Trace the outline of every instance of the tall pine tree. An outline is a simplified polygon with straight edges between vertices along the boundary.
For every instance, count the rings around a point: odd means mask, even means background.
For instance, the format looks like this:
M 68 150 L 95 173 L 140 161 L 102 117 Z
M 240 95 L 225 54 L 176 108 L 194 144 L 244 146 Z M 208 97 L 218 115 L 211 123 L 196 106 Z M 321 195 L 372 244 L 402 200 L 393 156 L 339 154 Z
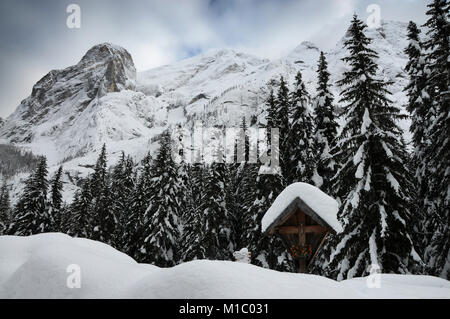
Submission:
M 423 43 L 427 53 L 426 59 L 429 66 L 430 72 L 427 83 L 428 91 L 431 95 L 432 103 L 427 116 L 430 120 L 430 124 L 427 128 L 429 142 L 425 150 L 425 161 L 428 166 L 429 175 L 423 210 L 427 213 L 427 221 L 426 228 L 430 235 L 425 253 L 425 260 L 431 274 L 438 275 L 445 278 L 450 278 L 450 171 L 449 167 L 450 159 L 450 143 L 449 139 L 450 133 L 450 48 L 449 44 L 450 38 L 450 30 L 449 13 L 450 3 L 445 0 L 433 0 L 428 6 L 427 14 L 429 18 L 425 25 L 428 29 L 428 40 Z
M 303 81 L 301 72 L 298 72 L 295 78 L 295 89 L 290 95 L 290 105 L 291 123 L 289 131 L 289 136 L 286 140 L 288 145 L 283 146 L 285 157 L 289 157 L 288 163 L 289 168 L 283 173 L 288 185 L 294 182 L 299 182 L 312 183 L 315 170 L 315 160 L 316 156 L 314 134 L 314 124 L 309 105 L 311 98 L 307 91 Z
M 13 212 L 13 220 L 7 232 L 12 235 L 27 236 L 52 231 L 53 227 L 53 222 L 48 213 L 47 204 L 48 204 L 47 197 L 48 186 L 47 175 L 48 174 L 46 157 L 42 157 L 35 171 L 29 177 L 25 184 L 25 188 Z
M 6 180 L 5 180 L 2 185 L 1 189 L 0 190 L 0 235 L 2 235 L 5 233 L 10 221 L 10 209 L 11 211 L 9 192 L 7 187 Z
M 126 251 L 127 244 L 130 240 L 128 236 L 127 222 L 131 214 L 132 202 L 132 195 L 134 191 L 134 164 L 132 159 L 130 156 L 126 157 L 123 151 L 117 165 L 115 166 L 111 175 L 111 198 L 112 202 L 111 206 L 112 214 L 117 219 L 117 224 L 115 238 L 115 247 L 122 251 Z
M 50 182 L 50 201 L 48 209 L 48 213 L 51 220 L 53 220 L 53 227 L 52 231 L 57 232 L 61 232 L 62 230 L 63 219 L 62 212 L 63 200 L 62 193 L 63 187 L 62 176 L 63 170 L 62 166 L 60 166 Z
M 117 218 L 114 214 L 111 205 L 112 202 L 110 184 L 110 178 L 107 169 L 107 160 L 106 145 L 103 146 L 96 162 L 92 176 L 90 180 L 90 190 L 92 198 L 92 202 L 90 207 L 93 218 L 93 239 L 112 245 L 114 244 L 114 235 L 116 231 L 117 223 Z
M 349 64 L 350 68 L 338 84 L 342 87 L 341 102 L 346 104 L 343 115 L 345 120 L 343 130 L 336 148 L 340 150 L 336 154 L 341 166 L 336 176 L 336 192 L 341 201 L 338 217 L 345 230 L 336 236 L 333 242 L 335 250 L 324 249 L 323 253 L 329 253 L 329 262 L 326 266 L 325 274 L 339 280 L 370 274 L 370 265 L 378 265 L 385 273 L 411 273 L 421 261 L 413 246 L 410 231 L 411 216 L 408 205 L 410 187 L 409 174 L 406 168 L 407 156 L 402 138 L 402 132 L 395 122 L 404 117 L 388 98 L 387 83 L 376 78 L 378 68 L 376 63 L 377 55 L 369 46 L 371 41 L 364 33 L 366 26 L 354 15 L 345 45 L 350 54 L 342 60 Z
M 421 255 L 423 255 L 423 251 L 427 244 L 427 239 L 425 227 L 427 218 L 423 207 L 425 195 L 428 189 L 428 166 L 425 161 L 426 147 L 430 143 L 428 134 L 429 120 L 428 116 L 431 105 L 430 95 L 427 91 L 427 86 L 429 70 L 426 65 L 422 44 L 420 40 L 420 30 L 415 23 L 411 21 L 408 26 L 408 36 L 409 44 L 405 51 L 409 58 L 408 62 L 405 68 L 409 75 L 410 79 L 409 83 L 405 89 L 408 99 L 408 103 L 406 107 L 411 117 L 411 123 L 410 130 L 412 137 L 413 151 L 411 155 L 411 162 L 410 166 L 414 176 L 415 182 L 413 186 L 414 196 L 413 195 L 412 209 L 415 217 L 412 221 L 413 234 L 413 238 Z
M 274 102 L 275 109 L 273 110 L 269 109 L 269 113 L 272 117 L 271 119 L 273 128 L 279 128 L 279 159 L 282 175 L 284 177 L 289 176 L 290 172 L 290 168 L 291 160 L 290 162 L 291 148 L 289 136 L 290 130 L 290 122 L 291 102 L 289 88 L 283 76 L 281 76 L 277 96 Z M 268 103 L 271 103 L 270 99 Z
M 280 171 L 276 172 L 271 171 L 267 173 L 267 167 L 261 166 L 252 174 L 255 179 L 252 183 L 253 197 L 250 205 L 248 209 L 248 214 L 245 223 L 246 234 L 245 239 L 248 248 L 252 256 L 252 263 L 263 267 L 283 271 L 295 271 L 294 263 L 287 250 L 288 249 L 280 236 L 262 236 L 261 222 L 263 217 L 272 204 L 275 199 L 281 192 L 284 186 L 284 179 Z M 277 110 L 277 105 L 272 89 L 266 101 L 267 115 L 267 129 L 279 126 L 279 122 Z M 268 132 L 268 142 L 270 146 L 270 132 Z M 270 152 L 278 150 L 272 150 L 267 146 Z M 286 92 L 286 89 L 281 90 Z
M 233 193 L 229 195 L 231 196 L 230 201 L 235 203 L 235 212 L 233 213 L 235 217 L 236 243 L 236 249 L 247 247 L 249 243 L 248 233 L 253 228 L 254 220 L 250 209 L 254 200 L 254 192 L 256 185 L 256 181 L 258 170 L 258 163 L 249 163 L 250 155 L 250 137 L 248 134 L 248 130 L 245 119 L 243 118 L 241 126 L 241 132 L 242 136 L 239 137 L 240 145 L 245 155 L 245 162 L 239 163 L 235 171 Z
M 205 169 L 205 188 L 199 211 L 202 219 L 201 228 L 202 244 L 204 247 L 207 259 L 231 260 L 233 252 L 235 248 L 233 223 L 232 222 L 232 216 L 227 205 L 227 194 L 226 187 L 228 179 L 228 170 L 226 164 L 222 162 L 215 162 Z
M 72 203 L 69 208 L 69 216 L 66 226 L 68 234 L 74 237 L 86 238 L 91 239 L 93 238 L 94 221 L 94 217 L 91 213 L 92 201 L 91 185 L 90 180 L 90 176 L 89 176 L 83 180 L 80 188 L 75 194 L 74 199 Z
M 336 122 L 334 113 L 333 96 L 330 90 L 329 85 L 330 74 L 328 71 L 328 65 L 324 53 L 321 52 L 317 71 L 318 77 L 317 94 L 315 98 L 315 134 L 317 153 L 318 158 L 316 171 L 317 175 L 315 185 L 328 194 L 333 195 L 333 190 L 331 180 L 337 170 L 336 163 L 330 151 L 334 146 L 337 133 L 338 124 Z
M 152 175 L 151 171 L 152 157 L 149 152 L 142 161 L 140 171 L 137 177 L 135 189 L 131 196 L 131 205 L 129 214 L 124 222 L 123 235 L 124 246 L 122 247 L 123 251 L 137 260 L 141 262 L 139 250 L 140 246 L 139 238 L 143 238 L 143 233 L 145 230 L 144 226 L 149 222 L 150 216 L 146 212 L 149 205 L 152 192 Z
M 168 130 L 161 135 L 160 148 L 157 156 L 151 167 L 152 181 L 152 188 L 154 191 L 151 195 L 147 210 L 147 214 L 151 214 L 148 222 L 146 225 L 147 230 L 142 234 L 144 235 L 139 252 L 143 257 L 142 259 L 146 261 L 162 267 L 174 266 L 179 260 L 180 254 L 178 245 L 180 232 L 179 226 L 182 206 L 183 191 L 181 180 L 178 174 L 178 168 L 173 159 L 171 145 L 171 136 Z
M 203 238 L 203 217 L 200 211 L 199 204 L 203 198 L 204 186 L 204 179 L 205 169 L 202 163 L 198 162 L 193 164 L 188 171 L 188 183 L 187 187 L 188 197 L 188 201 L 185 214 L 183 214 L 183 225 L 184 223 L 183 235 L 180 243 L 182 256 L 181 258 L 183 262 L 199 259 L 206 259 L 206 249 L 202 242 Z

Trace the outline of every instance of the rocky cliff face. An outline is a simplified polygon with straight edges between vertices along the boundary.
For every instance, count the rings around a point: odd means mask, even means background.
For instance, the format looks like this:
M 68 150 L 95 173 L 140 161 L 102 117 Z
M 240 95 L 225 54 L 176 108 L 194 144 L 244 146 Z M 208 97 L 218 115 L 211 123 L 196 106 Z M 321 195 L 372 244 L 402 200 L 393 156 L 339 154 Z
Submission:
M 43 125 L 48 126 L 38 133 L 48 136 L 55 134 L 81 113 L 90 105 L 108 93 L 117 92 L 128 89 L 135 90 L 136 71 L 131 56 L 125 49 L 106 43 L 95 46 L 89 50 L 79 63 L 63 70 L 52 70 L 34 85 L 30 96 L 21 102 L 17 109 L 7 121 L 5 126 L 0 131 L 0 136 L 16 143 L 29 143 L 38 138 L 35 128 Z M 68 118 L 64 118 L 67 113 L 72 114 Z

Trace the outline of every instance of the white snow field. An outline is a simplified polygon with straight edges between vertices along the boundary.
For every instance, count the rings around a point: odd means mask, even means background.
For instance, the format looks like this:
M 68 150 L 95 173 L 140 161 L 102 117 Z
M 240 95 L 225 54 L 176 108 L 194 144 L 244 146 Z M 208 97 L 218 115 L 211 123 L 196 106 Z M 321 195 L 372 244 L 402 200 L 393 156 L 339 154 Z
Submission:
M 179 298 L 183 299 L 214 298 L 234 299 L 247 298 L 427 298 L 450 298 L 450 282 L 436 277 L 404 275 L 380 275 L 380 288 L 368 288 L 367 278 L 357 278 L 340 282 L 313 275 L 278 272 L 243 263 L 227 261 L 210 261 L 202 260 L 185 263 L 171 268 L 159 268 L 155 266 L 136 263 L 133 259 L 102 243 L 85 239 L 77 239 L 57 232 L 26 237 L 6 236 L 0 237 L 0 298 Z

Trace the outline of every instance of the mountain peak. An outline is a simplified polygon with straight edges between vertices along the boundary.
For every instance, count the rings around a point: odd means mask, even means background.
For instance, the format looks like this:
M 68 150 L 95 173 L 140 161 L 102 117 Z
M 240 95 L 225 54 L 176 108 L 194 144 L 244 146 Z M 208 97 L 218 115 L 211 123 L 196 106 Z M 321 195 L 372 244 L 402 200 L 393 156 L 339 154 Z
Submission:
M 104 60 L 110 59 L 112 58 L 119 57 L 128 62 L 133 63 L 132 58 L 128 51 L 122 47 L 109 43 L 101 43 L 94 46 L 88 50 L 79 63 L 88 62 L 93 60 L 98 62 Z
M 95 109 L 98 103 L 98 99 L 110 93 L 126 90 L 134 90 L 136 86 L 136 70 L 131 56 L 124 48 L 108 43 L 101 43 L 88 50 L 78 64 L 61 70 L 52 70 L 34 85 L 30 96 L 23 101 L 0 130 L 0 136 L 8 138 L 14 142 L 32 142 L 38 135 L 51 136 L 60 134 L 76 115 L 81 113 L 90 106 Z M 52 127 L 47 127 L 46 123 L 52 121 L 60 123 Z M 34 127 L 40 127 L 39 133 L 31 129 Z

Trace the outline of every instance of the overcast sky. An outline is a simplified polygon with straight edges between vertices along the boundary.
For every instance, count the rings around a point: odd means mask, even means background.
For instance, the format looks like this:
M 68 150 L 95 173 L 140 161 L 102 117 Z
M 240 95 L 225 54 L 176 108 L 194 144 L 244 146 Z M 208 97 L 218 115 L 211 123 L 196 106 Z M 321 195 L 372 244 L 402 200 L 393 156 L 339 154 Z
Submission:
M 61 69 L 77 63 L 88 49 L 97 43 L 108 42 L 123 46 L 130 52 L 139 71 L 166 64 L 215 48 L 233 48 L 263 57 L 275 58 L 287 53 L 304 40 L 312 41 L 325 50 L 331 48 L 344 33 L 354 12 L 365 20 L 370 15 L 366 11 L 368 5 L 374 3 L 381 7 L 381 19 L 405 21 L 413 20 L 422 24 L 426 19 L 424 14 L 428 0 L 144 0 L 0 0 L 0 33 L 1 37 L 0 54 L 0 117 L 7 117 L 24 98 L 30 94 L 33 84 L 52 69 Z M 66 25 L 67 16 L 66 9 L 73 2 L 81 7 L 81 29 L 69 29 Z

